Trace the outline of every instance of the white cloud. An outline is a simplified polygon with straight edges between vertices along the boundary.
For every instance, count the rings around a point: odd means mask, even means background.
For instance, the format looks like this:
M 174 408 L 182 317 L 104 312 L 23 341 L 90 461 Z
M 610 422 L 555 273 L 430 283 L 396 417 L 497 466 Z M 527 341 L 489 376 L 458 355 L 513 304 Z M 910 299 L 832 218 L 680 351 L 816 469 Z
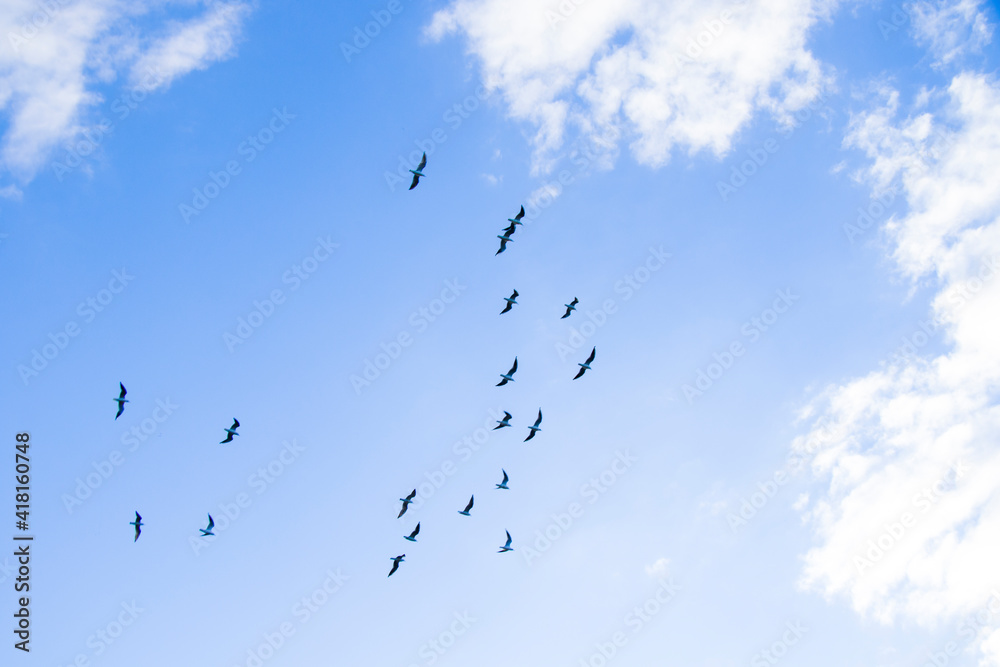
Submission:
M 929 49 L 939 65 L 945 65 L 969 53 L 976 52 L 991 41 L 992 29 L 985 13 L 979 9 L 981 3 L 977 0 L 920 0 L 909 7 L 917 42 Z
M 1000 588 L 1000 489 L 995 482 L 1000 476 L 1000 405 L 1000 213 L 1000 191 L 994 178 L 1000 159 L 1000 84 L 984 76 L 965 73 L 954 77 L 938 110 L 898 119 L 900 103 L 896 91 L 882 90 L 879 107 L 852 119 L 845 144 L 863 150 L 872 162 L 863 175 L 877 189 L 897 185 L 906 196 L 909 211 L 885 224 L 895 263 L 908 279 L 932 284 L 936 290 L 928 330 L 942 332 L 949 351 L 933 358 L 912 355 L 839 387 L 831 387 L 803 412 L 814 422 L 814 431 L 796 440 L 793 447 L 802 452 L 809 438 L 820 431 L 829 434 L 812 441 L 823 443 L 812 452 L 812 470 L 826 486 L 801 507 L 818 543 L 806 555 L 801 587 L 848 598 L 856 612 L 889 623 L 901 617 L 931 626 L 984 608 L 992 589 Z M 985 665 L 1000 665 L 997 633 L 979 643 Z M 915 333 L 909 338 L 921 347 L 928 341 Z
M 233 53 L 234 39 L 239 33 L 245 17 L 249 12 L 249 5 L 235 3 L 217 3 L 203 16 L 185 23 L 175 23 L 169 33 L 155 42 L 133 66 L 131 72 L 132 85 L 141 85 L 148 73 L 152 72 L 159 86 L 167 85 L 177 77 L 197 69 L 205 69 L 212 63 L 229 57 Z
M 782 124 L 792 124 L 792 114 L 818 96 L 831 80 L 804 45 L 811 27 L 831 14 L 837 0 L 762 0 L 753 2 L 665 0 L 622 0 L 615 2 L 556 3 L 533 0 L 453 0 L 449 7 L 436 13 L 426 32 L 434 40 L 455 32 L 465 34 L 470 52 L 479 59 L 486 87 L 501 94 L 512 118 L 534 124 L 534 172 L 549 172 L 572 127 L 590 137 L 625 136 L 637 161 L 654 167 L 666 163 L 675 147 L 692 153 L 705 150 L 720 156 L 729 150 L 734 136 L 760 111 L 768 112 Z
M 660 558 L 651 565 L 645 566 L 645 573 L 649 576 L 655 579 L 665 579 L 669 576 L 670 570 L 670 559 L 663 557 L 665 558 Z
M 193 18 L 171 22 L 165 36 L 147 36 L 138 29 L 136 20 L 142 16 L 144 25 L 150 25 L 172 6 L 186 7 L 187 13 L 205 3 L 188 0 L 162 0 L 150 3 L 134 3 L 123 0 L 52 0 L 41 5 L 31 0 L 7 0 L 0 5 L 0 109 L 10 120 L 0 143 L 0 172 L 7 172 L 23 184 L 31 180 L 58 144 L 71 140 L 87 127 L 86 111 L 103 99 L 95 90 L 96 84 L 112 82 L 120 72 L 129 71 L 133 83 L 151 67 L 163 73 L 162 85 L 183 74 L 230 55 L 248 7 L 245 3 L 211 3 Z

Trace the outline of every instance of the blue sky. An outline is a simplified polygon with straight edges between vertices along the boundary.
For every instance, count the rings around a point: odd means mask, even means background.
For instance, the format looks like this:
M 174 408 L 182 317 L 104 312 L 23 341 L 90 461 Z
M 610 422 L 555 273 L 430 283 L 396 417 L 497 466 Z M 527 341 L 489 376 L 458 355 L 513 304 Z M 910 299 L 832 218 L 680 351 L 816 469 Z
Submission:
M 1000 514 L 997 398 L 1000 226 L 996 3 L 940 0 L 903 4 L 818 0 L 730 3 L 466 0 L 324 3 L 157 2 L 140 9 L 112 0 L 16 1 L 0 8 L 0 270 L 8 287 L 3 301 L 5 496 L 13 506 L 14 433 L 31 433 L 32 652 L 3 647 L 11 664 L 66 665 L 503 665 L 1000 665 Z M 3 609 L 15 611 L 13 556 L 0 557 Z M 530 214 L 499 257 L 497 235 L 523 203 Z M 426 176 L 413 192 L 396 180 L 427 150 Z M 421 495 L 401 519 L 398 499 L 417 486 Z M 242 423 L 234 443 L 219 445 L 234 416 Z M 137 543 L 128 524 L 138 510 L 146 525 Z M 494 387 L 517 355 L 516 382 Z M 114 420 L 119 381 L 131 400 Z M 540 407 L 543 432 L 522 443 Z M 595 345 L 594 369 L 571 380 Z M 218 536 L 198 539 L 211 512 Z M 514 428 L 491 430 L 506 409 Z M 510 530 L 515 552 L 495 553 Z M 513 288 L 519 305 L 498 315 Z M 407 554 L 390 579 L 390 557 Z M 456 514 L 475 493 L 471 517 Z M 402 540 L 420 522 L 418 543 Z M 496 491 L 505 468 L 511 490 Z M 559 319 L 574 296 L 579 310 Z

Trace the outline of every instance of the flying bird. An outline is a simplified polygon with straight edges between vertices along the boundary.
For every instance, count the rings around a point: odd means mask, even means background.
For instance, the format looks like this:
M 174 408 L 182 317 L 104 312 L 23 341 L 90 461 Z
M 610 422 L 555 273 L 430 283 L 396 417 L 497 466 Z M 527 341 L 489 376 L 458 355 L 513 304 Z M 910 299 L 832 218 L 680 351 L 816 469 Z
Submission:
M 470 516 L 470 511 L 473 506 L 474 500 L 474 495 L 470 497 L 470 500 L 464 510 L 459 512 L 461 514 L 465 516 Z
M 416 537 L 420 531 L 420 525 L 419 521 L 415 528 L 409 536 L 404 536 L 404 540 L 405 539 L 412 542 L 416 542 Z
M 497 489 L 503 489 L 510 490 L 506 483 L 510 480 L 507 474 L 502 468 L 503 478 L 501 483 L 495 485 Z
M 579 301 L 575 296 L 570 304 L 564 304 L 567 309 L 565 314 L 560 318 L 562 319 L 566 318 L 570 316 L 572 312 L 576 310 L 576 305 Z
M 533 426 L 529 426 L 530 432 L 524 442 L 531 440 L 535 435 L 535 434 L 541 430 L 539 427 L 542 420 L 542 413 L 539 408 L 538 416 Z
M 504 546 L 500 547 L 498 553 L 508 552 L 509 551 L 513 551 L 513 548 L 511 547 L 512 539 L 509 531 L 505 531 L 507 538 L 506 542 Z
M 235 431 L 240 425 L 239 421 L 235 417 L 233 424 L 230 428 L 224 430 L 228 433 L 225 439 L 219 443 L 223 444 L 231 442 L 233 440 L 233 436 L 238 436 L 239 434 Z
M 497 420 L 498 426 L 492 430 L 497 430 L 504 427 L 511 427 L 509 421 L 512 417 L 509 412 L 504 411 L 505 416 L 503 420 Z
M 422 171 L 425 167 L 427 162 L 427 157 L 426 152 L 424 152 L 421 161 L 418 166 L 416 170 L 409 170 L 414 176 L 409 190 L 413 189 L 417 186 L 420 177 L 425 176 Z
M 511 296 L 509 298 L 505 298 L 506 304 L 505 308 L 501 312 L 500 314 L 503 314 L 511 310 L 513 305 L 517 304 L 516 298 L 519 296 L 518 290 L 514 289 Z
M 409 505 L 412 501 L 416 494 L 416 488 L 405 498 L 401 498 L 399 499 L 403 504 L 401 509 L 396 518 L 400 518 L 407 510 Z
M 212 530 L 216 524 L 210 514 L 208 514 L 209 524 L 208 522 L 207 528 L 203 529 L 199 529 L 203 537 L 204 536 L 214 536 Z
M 129 524 L 135 526 L 135 533 L 134 542 L 137 540 L 141 533 L 142 518 L 136 510 L 135 515 L 135 520 Z
M 118 409 L 115 418 L 116 420 L 123 413 L 124 407 L 124 403 L 130 402 L 124 398 L 126 396 L 127 392 L 123 384 L 120 381 L 120 394 L 118 398 L 114 399 L 118 404 Z
M 503 379 L 495 386 L 501 386 L 505 385 L 508 381 L 513 382 L 513 375 L 517 369 L 517 358 L 516 356 L 514 362 L 510 370 L 505 374 L 500 375 Z
M 502 235 L 496 236 L 501 240 L 500 247 L 495 254 L 496 256 L 505 251 L 507 242 L 512 241 L 512 236 L 516 228 L 514 224 L 511 224 L 508 228 L 504 229 Z
M 524 224 L 520 221 L 525 215 L 525 211 L 523 205 L 522 205 L 518 214 L 513 218 L 508 218 L 508 221 L 516 225 Z
M 581 367 L 579 372 L 577 374 L 573 379 L 577 379 L 584 375 L 586 371 L 591 369 L 590 365 L 594 360 L 596 353 L 596 347 L 594 347 L 591 353 L 585 362 L 586 363 L 578 364 Z
M 391 559 L 393 562 L 392 568 L 387 576 L 391 576 L 398 568 L 401 561 L 402 563 L 406 554 L 403 554 Z

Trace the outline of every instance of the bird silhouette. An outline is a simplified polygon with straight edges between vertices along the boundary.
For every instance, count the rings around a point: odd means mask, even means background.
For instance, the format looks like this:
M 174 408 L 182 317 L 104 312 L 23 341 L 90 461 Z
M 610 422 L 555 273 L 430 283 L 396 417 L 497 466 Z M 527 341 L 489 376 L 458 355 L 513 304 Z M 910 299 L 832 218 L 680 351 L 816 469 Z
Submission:
M 418 166 L 416 170 L 408 170 L 413 174 L 414 174 L 411 185 L 408 190 L 414 189 L 417 185 L 419 181 L 420 177 L 425 176 L 422 171 L 425 167 L 427 163 L 427 157 L 426 152 L 424 152 L 421 161 Z
M 535 434 L 541 430 L 539 427 L 542 420 L 542 413 L 539 408 L 538 416 L 533 426 L 529 426 L 530 432 L 524 441 L 526 442 L 532 439 L 535 435 Z
M 584 375 L 586 371 L 591 369 L 590 365 L 594 360 L 596 353 L 596 347 L 594 347 L 591 353 L 585 362 L 586 363 L 578 364 L 581 367 L 579 371 L 573 379 L 577 379 Z

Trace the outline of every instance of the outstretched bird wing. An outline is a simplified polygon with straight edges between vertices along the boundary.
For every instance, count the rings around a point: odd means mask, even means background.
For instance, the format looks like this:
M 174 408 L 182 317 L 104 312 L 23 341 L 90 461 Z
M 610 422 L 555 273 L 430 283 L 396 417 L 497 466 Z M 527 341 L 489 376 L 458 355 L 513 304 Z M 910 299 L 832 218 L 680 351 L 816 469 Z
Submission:
M 517 369 L 517 357 L 515 357 L 515 359 L 511 368 L 508 372 L 508 375 L 511 375 L 515 373 Z
M 573 380 L 580 378 L 585 373 L 587 369 L 586 368 L 581 366 L 580 370 L 578 372 L 574 377 Z
M 127 392 L 123 384 L 120 381 L 120 392 L 119 399 L 123 398 L 126 396 Z
M 419 521 L 415 528 L 411 533 L 409 537 L 412 538 L 416 537 L 419 534 L 420 530 L 420 524 Z
M 230 428 L 234 430 L 237 429 L 240 425 L 239 421 L 235 418 L 232 426 Z
M 515 217 L 514 219 L 519 221 L 520 220 L 524 217 L 525 213 L 525 211 L 523 205 L 522 205 L 519 212 Z
M 422 156 L 421 162 L 419 164 L 417 168 L 417 171 L 422 171 L 426 165 L 427 163 L 427 156 L 425 151 Z
M 588 365 L 594 361 L 596 353 L 596 347 L 594 347 L 591 353 L 585 362 Z
M 211 531 L 214 527 L 215 524 L 213 519 L 211 515 L 209 513 L 208 515 L 209 521 L 206 531 Z
M 507 473 L 502 469 L 503 474 L 503 478 L 501 484 L 505 484 L 508 482 L 509 478 Z
M 417 185 L 419 181 L 419 175 L 414 174 L 409 190 L 410 190 L 414 189 Z
M 465 508 L 464 512 L 469 512 L 473 506 L 474 502 L 474 495 L 473 495 Z
M 537 418 L 533 425 L 537 428 L 540 424 L 542 421 L 542 414 L 541 410 L 539 410 Z

